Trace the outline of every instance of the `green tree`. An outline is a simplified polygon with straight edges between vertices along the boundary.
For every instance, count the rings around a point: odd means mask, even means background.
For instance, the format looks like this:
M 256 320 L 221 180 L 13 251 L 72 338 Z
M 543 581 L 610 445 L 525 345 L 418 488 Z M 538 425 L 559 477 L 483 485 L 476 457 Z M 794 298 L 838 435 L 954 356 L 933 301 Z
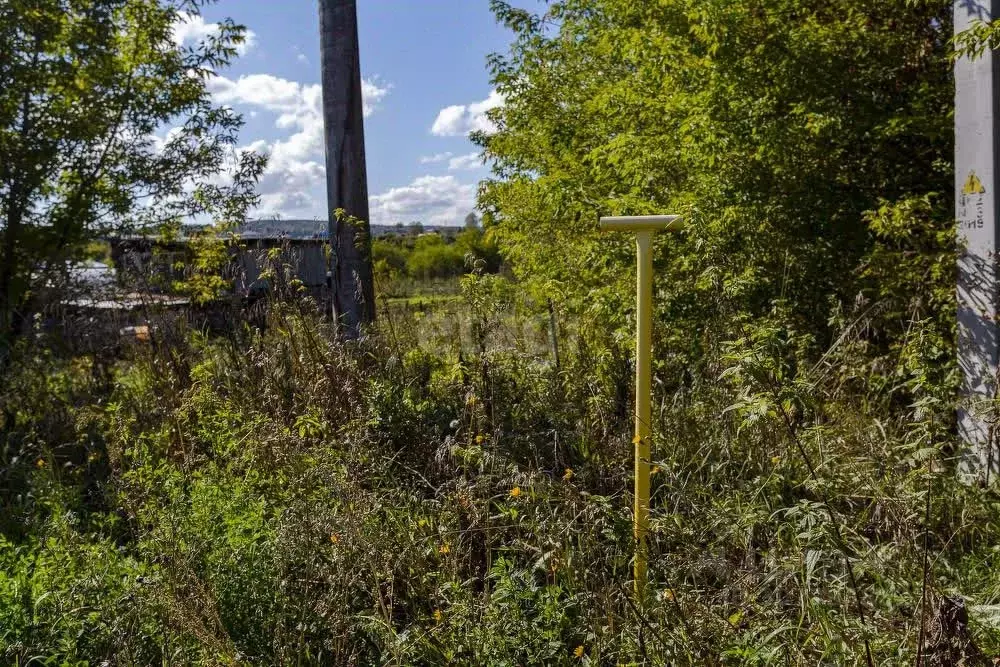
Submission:
M 564 307 L 582 313 L 573 345 L 628 398 L 628 378 L 614 375 L 631 342 L 634 262 L 630 237 L 597 235 L 598 215 L 680 213 L 689 224 L 686 233 L 657 237 L 657 404 L 664 406 L 666 430 L 683 429 L 700 452 L 676 460 L 676 473 L 718 441 L 701 474 L 724 494 L 741 486 L 714 466 L 744 445 L 751 456 L 780 449 L 802 464 L 793 492 L 786 485 L 768 501 L 767 515 L 818 490 L 828 503 L 821 528 L 839 548 L 856 610 L 885 609 L 885 598 L 856 576 L 853 561 L 880 549 L 883 538 L 866 532 L 856 547 L 845 547 L 838 524 L 855 512 L 849 499 L 862 488 L 876 492 L 886 478 L 934 471 L 911 462 L 891 473 L 863 436 L 835 455 L 825 434 L 882 423 L 918 424 L 894 449 L 920 462 L 952 447 L 955 402 L 952 3 L 941 0 L 875 3 L 858 0 L 656 0 L 553 0 L 539 15 L 493 0 L 494 13 L 515 33 L 510 52 L 491 58 L 494 83 L 505 103 L 490 113 L 498 131 L 476 136 L 494 170 L 479 200 L 518 276 L 545 295 L 559 294 Z M 870 635 L 851 648 L 854 662 L 873 664 Z M 762 664 L 780 659 L 733 651 L 728 656 Z M 666 493 L 665 516 L 676 512 L 678 494 Z M 931 516 L 931 487 L 918 513 Z M 674 436 L 665 434 L 660 446 L 669 451 Z
M 499 270 L 502 260 L 497 243 L 490 232 L 482 230 L 478 225 L 478 219 L 476 227 L 467 225 L 455 238 L 455 243 L 465 256 L 479 264 L 479 269 L 488 273 L 495 273 Z
M 375 239 L 372 243 L 372 254 L 373 262 L 378 263 L 382 262 L 389 268 L 396 272 L 400 272 L 404 271 L 406 267 L 407 253 L 397 239 L 393 238 L 387 239 Z
M 428 234 L 417 238 L 412 251 L 407 260 L 407 269 L 411 277 L 418 279 L 444 278 L 460 275 L 464 272 L 465 260 L 463 251 L 456 243 L 449 244 L 438 234 Z
M 905 2 L 763 0 L 749 4 L 714 0 L 562 0 L 549 2 L 542 16 L 493 0 L 493 11 L 516 35 L 509 53 L 491 58 L 493 80 L 506 103 L 491 113 L 499 131 L 476 136 L 494 165 L 494 176 L 484 187 L 480 205 L 498 221 L 495 232 L 518 274 L 536 285 L 565 294 L 570 305 L 600 311 L 601 322 L 624 328 L 631 300 L 630 239 L 597 236 L 599 214 L 681 213 L 691 225 L 685 235 L 657 239 L 662 341 L 693 358 L 703 356 L 705 340 L 733 337 L 746 317 L 767 316 L 780 303 L 785 322 L 813 335 L 819 348 L 832 341 L 836 314 L 879 299 L 877 350 L 903 338 L 908 319 L 937 318 L 937 331 L 947 337 L 952 286 L 949 271 L 952 219 L 952 88 L 950 50 L 952 2 L 920 0 Z M 887 294 L 884 278 L 894 271 L 896 289 Z
M 242 119 L 230 109 L 213 105 L 206 85 L 211 76 L 235 57 L 245 30 L 229 20 L 219 23 L 218 32 L 192 47 L 178 47 L 173 38 L 174 24 L 199 12 L 202 0 L 9 0 L 0 5 L 0 376 L 10 361 L 12 348 L 41 304 L 44 286 L 56 285 L 94 239 L 131 229 L 147 229 L 197 216 L 223 223 L 237 223 L 255 201 L 254 184 L 264 164 L 262 156 L 234 150 Z M 172 127 L 164 141 L 155 136 Z M 231 179 L 214 178 L 227 170 Z

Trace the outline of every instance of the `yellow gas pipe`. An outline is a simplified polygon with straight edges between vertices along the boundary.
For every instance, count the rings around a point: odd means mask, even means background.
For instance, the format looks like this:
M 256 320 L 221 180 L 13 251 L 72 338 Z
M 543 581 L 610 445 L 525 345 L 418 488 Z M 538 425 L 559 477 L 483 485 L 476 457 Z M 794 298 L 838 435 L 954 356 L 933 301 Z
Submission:
M 678 231 L 684 226 L 677 215 L 656 216 L 601 217 L 600 224 L 601 231 L 626 231 L 635 233 L 637 256 L 637 276 L 636 281 L 637 309 L 634 443 L 635 447 L 634 480 L 635 489 L 634 524 L 635 555 L 634 560 L 634 587 L 637 599 L 644 599 L 647 578 L 650 478 L 652 316 L 652 286 L 653 282 L 652 237 L 657 230 Z

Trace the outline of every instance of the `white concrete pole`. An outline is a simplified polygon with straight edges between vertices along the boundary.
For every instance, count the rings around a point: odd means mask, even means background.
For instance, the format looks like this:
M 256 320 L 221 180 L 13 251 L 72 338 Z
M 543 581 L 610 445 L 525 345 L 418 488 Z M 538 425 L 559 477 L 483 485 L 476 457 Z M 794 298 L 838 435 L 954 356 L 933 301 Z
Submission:
M 996 396 L 999 341 L 997 321 L 999 284 L 997 271 L 998 213 L 996 206 L 998 141 L 997 125 L 1000 76 L 997 56 L 988 50 L 978 59 L 959 58 L 955 64 L 955 188 L 958 235 L 964 249 L 959 259 L 958 284 L 958 337 L 959 359 L 964 378 L 958 417 L 960 435 L 965 445 L 959 473 L 971 482 L 987 482 L 996 475 L 1000 460 L 995 451 L 995 439 L 991 403 Z M 954 27 L 956 34 L 967 29 L 977 20 L 990 21 L 1000 7 L 1000 0 L 956 0 L 954 6 Z

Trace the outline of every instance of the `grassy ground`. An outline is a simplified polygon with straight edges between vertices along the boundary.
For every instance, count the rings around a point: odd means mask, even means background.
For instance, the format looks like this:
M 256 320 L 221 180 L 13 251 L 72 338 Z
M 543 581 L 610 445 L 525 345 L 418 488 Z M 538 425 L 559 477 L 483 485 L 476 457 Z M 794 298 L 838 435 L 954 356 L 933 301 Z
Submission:
M 461 279 L 423 283 L 415 282 L 391 295 L 379 295 L 384 332 L 399 337 L 399 344 L 457 359 L 460 352 L 466 356 L 478 354 L 488 345 L 501 346 L 528 355 L 537 360 L 554 359 L 551 335 L 553 320 L 546 314 L 518 299 L 500 298 L 488 313 L 477 307 L 468 290 L 478 290 L 485 284 L 504 281 L 488 275 L 479 282 L 466 283 L 467 291 L 463 292 Z M 559 328 L 559 318 L 555 317 L 555 326 Z
M 650 592 L 644 601 L 632 597 L 630 370 L 627 353 L 580 319 L 561 325 L 561 364 L 553 364 L 547 318 L 498 277 L 467 281 L 459 296 L 389 301 L 377 333 L 354 345 L 340 345 L 307 302 L 271 305 L 263 332 L 235 326 L 230 336 L 212 339 L 178 329 L 120 359 L 31 357 L 4 392 L 4 402 L 0 574 L 0 655 L 7 664 L 344 665 L 393 664 L 681 664 L 718 665 L 915 663 L 920 645 L 923 665 L 985 664 L 1000 651 L 994 608 L 999 601 L 1000 496 L 959 484 L 925 449 L 933 425 L 916 412 L 895 412 L 833 384 L 761 384 L 780 343 L 763 339 L 734 349 L 725 370 L 679 384 L 662 364 L 657 373 Z

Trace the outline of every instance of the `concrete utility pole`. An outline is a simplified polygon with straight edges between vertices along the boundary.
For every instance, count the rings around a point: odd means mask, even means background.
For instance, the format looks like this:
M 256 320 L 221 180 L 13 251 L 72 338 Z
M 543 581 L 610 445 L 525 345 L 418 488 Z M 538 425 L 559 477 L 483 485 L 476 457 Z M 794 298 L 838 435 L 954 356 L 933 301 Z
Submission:
M 966 246 L 959 260 L 958 291 L 959 359 L 964 378 L 959 415 L 959 432 L 966 446 L 959 472 L 970 481 L 988 482 L 1000 465 L 994 446 L 996 431 L 990 403 L 997 395 L 997 373 L 1000 350 L 997 319 L 1000 290 L 997 269 L 998 231 L 1000 227 L 996 199 L 1000 176 L 997 167 L 999 134 L 997 127 L 1000 105 L 1000 60 L 988 49 L 979 59 L 959 58 L 955 65 L 956 94 L 955 121 L 955 177 L 956 213 L 959 238 Z M 956 0 L 954 6 L 954 29 L 956 34 L 968 29 L 976 20 L 991 21 L 1000 7 L 1000 0 Z
M 329 236 L 332 247 L 329 284 L 333 302 L 333 315 L 346 338 L 358 338 L 362 326 L 375 320 L 375 312 L 365 154 L 362 93 L 356 0 L 319 0 L 322 78 Z M 337 208 L 361 222 L 355 224 L 336 218 Z

